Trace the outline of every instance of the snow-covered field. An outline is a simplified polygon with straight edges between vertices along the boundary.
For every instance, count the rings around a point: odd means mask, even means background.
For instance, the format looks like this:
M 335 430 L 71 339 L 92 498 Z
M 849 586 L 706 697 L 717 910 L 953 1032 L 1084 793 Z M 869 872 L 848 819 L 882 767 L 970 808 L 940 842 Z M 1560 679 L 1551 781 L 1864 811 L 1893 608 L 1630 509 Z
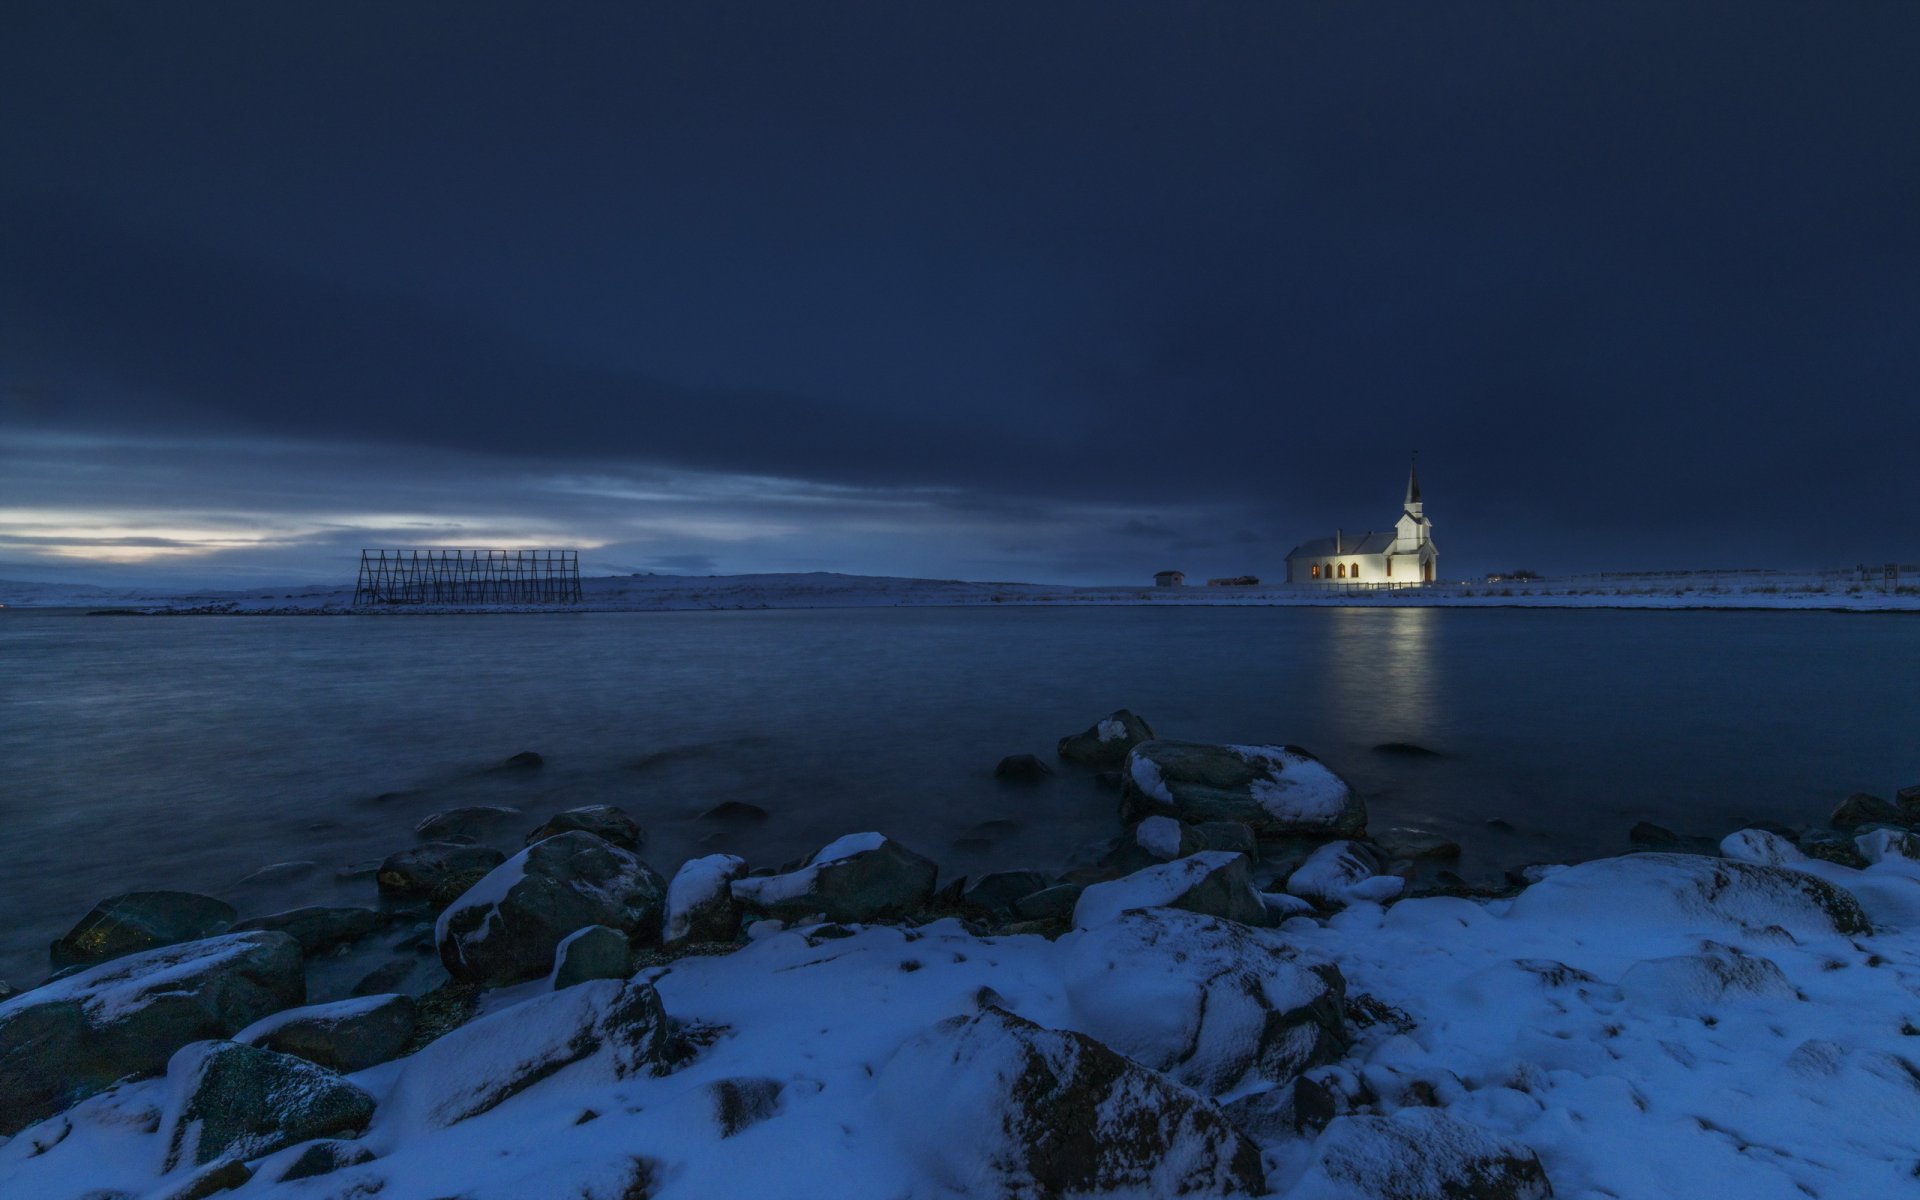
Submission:
M 1443 583 L 1416 589 L 1365 591 L 1268 585 L 1236 587 L 1083 586 L 917 579 L 823 573 L 711 576 L 637 575 L 584 579 L 585 610 L 617 611 L 1011 605 L 1213 605 L 1236 606 L 1750 608 L 1873 611 L 1920 611 L 1920 582 L 1889 588 L 1836 573 L 1755 571 L 1690 575 L 1618 577 L 1590 576 L 1522 582 Z M 173 612 L 242 613 L 337 613 L 351 610 L 353 588 L 277 588 L 234 591 L 173 592 L 0 581 L 0 606 L 146 609 Z M 391 612 L 451 611 L 414 607 Z

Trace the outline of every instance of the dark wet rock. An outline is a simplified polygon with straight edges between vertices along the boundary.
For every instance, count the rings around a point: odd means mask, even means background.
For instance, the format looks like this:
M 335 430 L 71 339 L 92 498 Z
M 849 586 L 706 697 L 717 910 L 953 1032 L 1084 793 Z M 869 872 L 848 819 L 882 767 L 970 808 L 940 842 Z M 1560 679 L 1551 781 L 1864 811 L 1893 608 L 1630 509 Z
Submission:
M 571 987 L 594 980 L 623 979 L 632 973 L 632 947 L 627 935 L 608 926 L 593 925 L 569 935 L 556 950 L 553 972 L 553 985 L 556 990 Z
M 746 825 L 762 823 L 769 819 L 769 812 L 760 806 L 740 801 L 727 801 L 710 808 L 701 814 L 701 819 L 733 825 Z
M 225 935 L 125 956 L 13 998 L 0 1008 L 0 1136 L 9 1135 L 127 1077 L 157 1074 L 176 1050 L 190 1042 L 229 1036 L 266 1015 L 305 1001 L 303 960 L 295 939 L 282 933 L 256 932 Z
M 1826 829 L 1809 829 L 1801 834 L 1797 841 L 1798 848 L 1809 857 L 1857 869 L 1866 867 L 1868 863 L 1856 846 L 1852 838 Z
M 50 946 L 50 960 L 56 968 L 97 963 L 135 952 L 211 937 L 228 929 L 238 915 L 231 905 L 208 896 L 185 892 L 156 891 L 127 893 L 101 901 L 66 934 Z
M 1139 745 L 1128 756 L 1121 802 L 1121 818 L 1130 823 L 1152 815 L 1172 815 L 1189 822 L 1235 821 L 1251 827 L 1260 836 L 1350 836 L 1365 831 L 1366 807 L 1346 783 L 1305 750 L 1292 746 L 1236 746 L 1153 740 Z
M 1216 1106 L 1077 1032 L 1050 1030 L 995 1008 L 974 1015 L 949 1019 L 903 1046 L 880 1072 L 875 1105 L 911 1157 L 934 1179 L 976 1179 L 981 1194 L 1024 1198 L 1123 1192 L 1143 1195 L 1256 1194 L 1266 1190 L 1259 1150 L 1232 1126 Z
M 964 891 L 961 902 L 963 908 L 970 913 L 986 916 L 1000 915 L 1013 911 L 1017 902 L 1022 898 L 1043 890 L 1050 885 L 1050 879 L 1043 872 L 1028 870 L 990 872 L 977 878 Z
M 1485 828 L 1499 832 L 1515 832 L 1515 826 L 1505 819 L 1496 817 L 1487 820 L 1483 823 Z
M 1005 757 L 995 766 L 994 777 L 1001 781 L 1019 783 L 1034 783 L 1043 781 L 1053 774 L 1051 767 L 1034 754 L 1018 754 Z
M 729 1138 L 776 1115 L 779 1111 L 784 1085 L 777 1080 L 765 1078 L 726 1078 L 704 1085 L 699 1092 L 712 1107 L 712 1118 L 721 1138 Z
M 363 1089 L 329 1070 L 299 1058 L 239 1043 L 214 1041 L 190 1045 L 174 1055 L 167 1068 L 168 1101 L 160 1133 L 167 1145 L 166 1171 L 182 1164 L 201 1165 L 223 1157 L 245 1160 L 256 1158 L 308 1140 L 364 1130 L 373 1115 L 376 1101 Z
M 1226 1091 L 1254 1078 L 1285 1084 L 1310 1068 L 1335 1061 L 1345 1052 L 1343 977 L 1333 964 L 1305 956 L 1272 933 L 1213 917 L 1166 909 L 1131 911 L 1094 929 L 1077 931 L 1062 939 L 1061 973 L 1076 1027 L 1134 1061 L 1211 1095 Z
M 1151 726 L 1142 718 L 1126 709 L 1121 709 L 1096 722 L 1083 732 L 1061 738 L 1056 746 L 1060 759 L 1085 766 L 1110 769 L 1120 767 L 1134 746 L 1156 739 Z
M 602 1078 L 620 1079 L 665 1074 L 685 1058 L 688 1050 L 669 1020 L 653 987 L 645 982 L 600 980 L 543 995 L 457 1027 L 410 1056 L 400 1069 L 386 1106 L 399 1126 L 436 1130 L 487 1112 L 530 1087 L 575 1064 L 594 1059 Z
M 1200 838 L 1200 849 L 1229 851 L 1245 854 L 1251 859 L 1259 859 L 1259 846 L 1257 838 L 1252 828 L 1243 823 L 1234 821 L 1205 821 L 1192 826 Z
M 566 936 L 591 924 L 606 925 L 625 933 L 639 946 L 659 943 L 666 888 L 665 881 L 636 856 L 593 835 L 575 831 L 544 839 L 497 867 L 447 908 L 435 928 L 442 963 L 455 980 L 496 985 L 544 976 L 551 970 L 556 950 Z
M 557 814 L 525 837 L 527 845 L 561 833 L 579 831 L 590 833 L 626 850 L 638 850 L 645 839 L 639 823 L 617 806 L 598 804 L 573 808 Z
M 1650 822 L 1640 821 L 1633 826 L 1628 835 L 1629 842 L 1635 845 L 1653 847 L 1659 849 L 1669 848 L 1679 843 L 1680 837 L 1674 831 Z
M 1871 824 L 1904 825 L 1911 819 L 1900 806 L 1867 793 L 1856 793 L 1849 796 L 1836 807 L 1828 822 L 1836 830 L 1852 832 Z
M 540 768 L 544 765 L 544 759 L 540 754 L 530 751 L 522 751 L 511 756 L 494 769 L 505 770 L 528 770 Z
M 1371 747 L 1375 753 L 1392 757 L 1421 759 L 1444 757 L 1440 753 L 1418 744 L 1406 742 L 1384 742 Z
M 1073 919 L 1077 928 L 1097 927 L 1131 909 L 1160 907 L 1179 909 L 1254 925 L 1267 924 L 1267 909 L 1253 885 L 1249 861 L 1244 855 L 1218 851 L 1207 851 L 1140 871 L 1119 880 L 1095 884 L 1085 889 L 1075 905 Z
M 507 806 L 483 806 L 463 807 L 432 814 L 417 824 L 414 833 L 426 842 L 453 842 L 480 841 L 511 827 L 522 818 L 521 809 Z
M 790 920 L 818 914 L 833 922 L 864 922 L 911 914 L 923 908 L 933 892 L 938 869 L 936 863 L 875 832 L 845 836 L 825 847 L 799 869 L 772 876 L 744 878 L 731 884 L 733 896 L 751 913 Z
M 505 854 L 491 848 L 447 842 L 435 842 L 415 847 L 392 855 L 382 862 L 376 878 L 381 894 L 400 899 L 422 899 L 443 907 L 505 861 Z
M 687 861 L 676 873 L 667 891 L 663 941 L 670 945 L 686 942 L 731 942 L 737 937 L 742 923 L 741 907 L 732 894 L 732 881 L 746 877 L 747 865 L 743 859 L 733 855 L 717 854 Z
M 315 906 L 301 908 L 240 921 L 233 926 L 234 931 L 268 930 L 287 933 L 299 943 L 303 954 L 313 957 L 363 938 L 385 926 L 390 919 L 389 915 L 368 908 Z
M 1460 857 L 1461 849 L 1458 843 L 1432 832 L 1418 829 L 1397 827 L 1386 831 L 1373 840 L 1390 858 L 1412 860 L 1452 860 Z
M 290 1010 L 272 1015 L 235 1035 L 234 1041 L 293 1056 L 349 1075 L 402 1055 L 413 1036 L 417 1021 L 417 1004 L 404 994 L 382 994 Z
M 419 962 L 413 959 L 397 958 L 390 960 L 369 972 L 351 988 L 350 996 L 365 997 L 400 992 L 419 969 Z
M 1901 810 L 1903 823 L 1910 825 L 1920 826 L 1920 784 L 1900 789 L 1895 796 L 1895 803 Z
M 374 1161 L 375 1155 L 364 1146 L 352 1141 L 320 1140 L 311 1143 L 289 1164 L 279 1177 L 279 1182 L 289 1182 L 330 1174 L 342 1169 Z
M 1537 1155 L 1527 1147 L 1434 1108 L 1414 1107 L 1399 1110 L 1390 1116 L 1348 1115 L 1333 1118 L 1314 1143 L 1312 1160 L 1298 1188 L 1302 1195 L 1364 1197 L 1368 1200 L 1543 1200 L 1553 1193 Z
M 1086 886 L 1078 883 L 1062 883 L 1024 896 L 1015 902 L 1014 912 L 1026 921 L 1063 921 L 1071 919 L 1075 907 Z

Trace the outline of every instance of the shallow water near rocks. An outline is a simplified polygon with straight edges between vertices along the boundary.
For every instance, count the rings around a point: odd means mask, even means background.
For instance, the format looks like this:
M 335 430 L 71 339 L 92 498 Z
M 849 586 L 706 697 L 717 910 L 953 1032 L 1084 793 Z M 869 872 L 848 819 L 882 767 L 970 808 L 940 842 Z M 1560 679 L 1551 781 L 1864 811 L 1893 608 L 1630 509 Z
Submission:
M 0 821 L 8 847 L 0 878 L 0 978 L 25 987 L 45 977 L 47 945 L 102 896 L 139 888 L 179 888 L 221 895 L 249 916 L 307 903 L 374 904 L 372 878 L 338 873 L 412 844 L 421 818 L 460 805 L 514 805 L 530 830 L 558 808 L 618 803 L 648 830 L 642 857 L 667 874 L 688 857 L 723 850 L 776 866 L 853 830 L 880 829 L 941 862 L 945 877 L 1010 866 L 1059 871 L 1081 846 L 1117 833 L 1117 798 L 1076 767 L 1025 787 L 992 778 L 1001 756 L 1031 751 L 1053 762 L 1054 741 L 1122 705 L 1145 715 L 1161 736 L 1225 742 L 1294 742 L 1318 754 L 1366 795 L 1374 829 L 1418 825 L 1463 843 L 1462 874 L 1487 878 L 1518 862 L 1617 854 L 1638 819 L 1717 837 L 1751 818 L 1817 822 L 1846 794 L 1920 784 L 1920 619 L 1823 613 L 1110 608 L 1076 607 L 346 618 L 100 618 L 69 611 L 0 610 Z M 758 804 L 772 815 L 761 824 L 704 821 L 699 814 L 727 800 Z M 546 757 L 538 770 L 488 770 L 522 749 Z M 1428 746 L 1440 757 L 1377 754 L 1386 741 Z

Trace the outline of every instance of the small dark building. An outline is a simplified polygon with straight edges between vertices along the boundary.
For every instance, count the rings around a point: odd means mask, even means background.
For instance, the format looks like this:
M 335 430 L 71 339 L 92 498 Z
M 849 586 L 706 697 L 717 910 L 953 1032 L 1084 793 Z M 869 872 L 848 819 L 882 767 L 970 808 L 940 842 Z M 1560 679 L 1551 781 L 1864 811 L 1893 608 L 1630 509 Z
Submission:
M 1183 572 L 1176 570 L 1159 571 L 1153 576 L 1156 587 L 1176 587 L 1183 586 L 1185 577 Z

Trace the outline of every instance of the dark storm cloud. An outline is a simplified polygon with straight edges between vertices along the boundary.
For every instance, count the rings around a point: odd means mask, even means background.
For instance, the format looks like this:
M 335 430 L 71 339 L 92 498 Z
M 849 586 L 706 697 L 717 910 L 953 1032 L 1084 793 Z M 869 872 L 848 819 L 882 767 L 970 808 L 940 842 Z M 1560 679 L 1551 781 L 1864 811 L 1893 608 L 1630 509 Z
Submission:
M 823 561 L 854 569 L 1125 577 L 1183 552 L 1207 569 L 1268 571 L 1296 538 L 1391 520 L 1407 452 L 1418 446 L 1442 546 L 1463 565 L 1574 568 L 1847 561 L 1899 555 L 1920 413 L 1920 158 L 1911 151 L 1920 12 L 1908 5 L 1660 5 L 553 7 L 12 6 L 0 45 L 0 429 L 175 443 L 176 491 L 138 504 L 267 513 L 282 531 L 349 515 L 343 545 L 379 513 L 430 511 L 490 531 L 511 522 L 623 547 L 622 521 L 705 514 L 722 533 L 655 524 L 620 564 L 743 567 Z M 94 505 L 131 507 L 137 472 L 101 477 L 93 450 L 36 451 Z M 531 481 L 648 479 L 644 497 Z M 218 448 L 249 439 L 274 443 L 272 469 Z

